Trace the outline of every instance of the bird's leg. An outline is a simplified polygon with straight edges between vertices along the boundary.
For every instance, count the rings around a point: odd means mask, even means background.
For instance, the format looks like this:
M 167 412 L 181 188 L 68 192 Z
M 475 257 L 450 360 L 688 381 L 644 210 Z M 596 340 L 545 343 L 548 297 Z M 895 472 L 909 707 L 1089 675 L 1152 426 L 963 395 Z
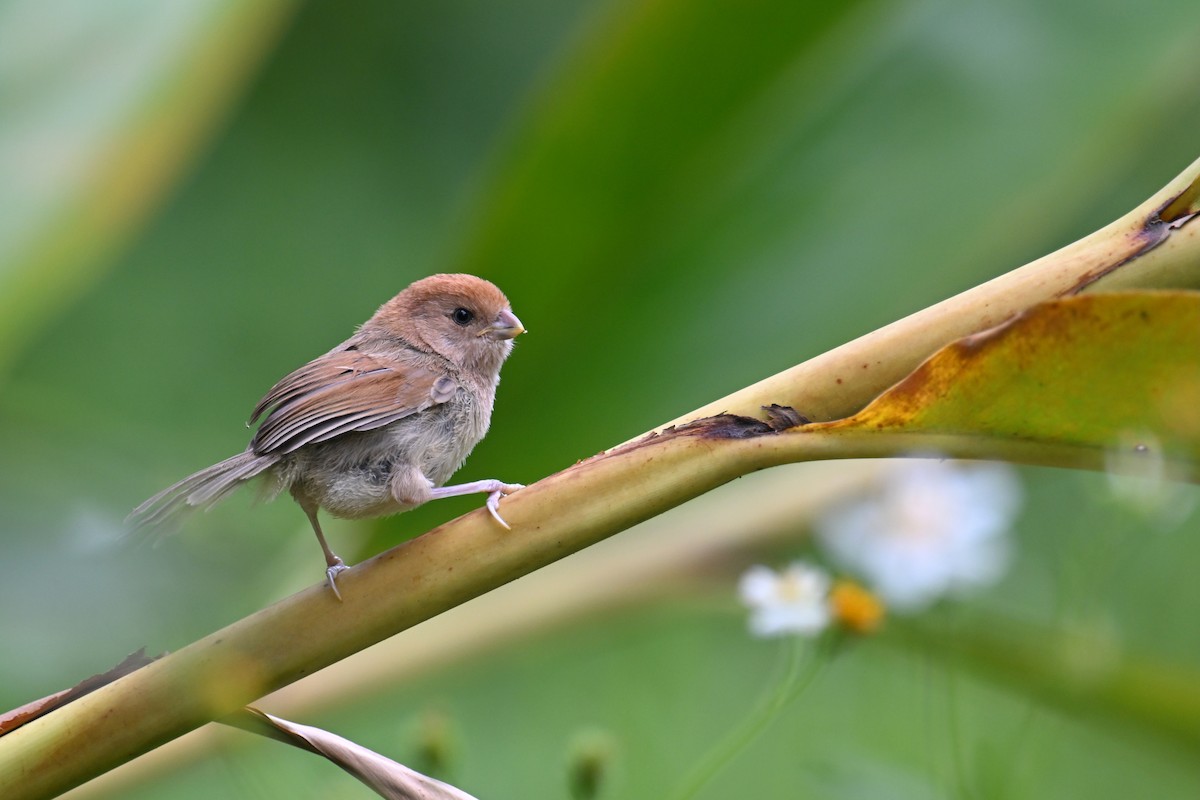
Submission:
M 320 525 L 318 518 L 319 505 L 301 491 L 293 489 L 292 494 L 308 518 L 324 554 L 327 566 L 326 574 L 329 586 L 340 603 L 342 598 L 336 584 L 336 576 L 342 572 L 349 569 L 341 558 L 332 551 L 327 542 Z
M 500 498 L 525 487 L 520 484 L 509 484 L 493 479 L 486 479 L 458 485 L 432 488 L 430 494 L 430 499 L 436 499 L 478 493 L 488 493 L 488 498 L 486 504 L 488 510 L 496 521 L 506 529 L 511 529 L 510 525 L 501 517 L 498 510 Z

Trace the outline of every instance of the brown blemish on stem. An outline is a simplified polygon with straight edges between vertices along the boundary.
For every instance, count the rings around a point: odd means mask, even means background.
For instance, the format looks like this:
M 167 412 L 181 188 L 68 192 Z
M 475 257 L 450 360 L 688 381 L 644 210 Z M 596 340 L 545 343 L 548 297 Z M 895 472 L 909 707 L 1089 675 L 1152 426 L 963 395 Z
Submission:
M 1099 279 L 1132 262 L 1156 248 L 1168 239 L 1174 231 L 1178 230 L 1195 218 L 1200 212 L 1200 179 L 1197 179 L 1157 209 L 1133 236 L 1131 244 L 1141 243 L 1133 252 L 1114 262 L 1102 265 L 1084 274 L 1074 285 L 1064 292 L 1063 296 L 1074 296 Z
M 767 416 L 767 421 L 773 431 L 777 432 L 804 425 L 809 424 L 813 421 L 792 407 L 773 404 L 762 407 Z
M 127 657 L 120 663 L 106 672 L 91 676 L 70 688 L 12 710 L 0 715 L 0 737 L 71 702 L 152 662 L 159 657 L 146 657 L 144 647 Z
M 607 456 L 626 454 L 634 450 L 680 437 L 691 437 L 704 439 L 743 440 L 776 433 L 799 426 L 810 424 L 811 420 L 791 407 L 772 404 L 763 408 L 769 420 L 765 421 L 751 417 L 724 413 L 697 419 L 680 425 L 668 427 L 661 432 L 652 432 L 638 440 L 601 454 Z

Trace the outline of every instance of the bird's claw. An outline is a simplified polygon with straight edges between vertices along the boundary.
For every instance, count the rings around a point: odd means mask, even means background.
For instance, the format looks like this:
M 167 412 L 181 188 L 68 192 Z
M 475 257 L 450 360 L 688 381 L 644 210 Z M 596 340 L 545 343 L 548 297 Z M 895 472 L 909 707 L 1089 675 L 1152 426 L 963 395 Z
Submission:
M 499 503 L 501 498 L 524 488 L 523 484 L 502 484 L 500 487 L 489 493 L 486 505 L 489 512 L 498 523 L 507 530 L 511 530 L 511 526 L 502 518 L 499 512 Z
M 339 602 L 343 600 L 336 584 L 336 576 L 341 573 L 349 569 L 340 558 L 335 557 L 334 561 L 330 563 L 326 571 L 328 585 Z

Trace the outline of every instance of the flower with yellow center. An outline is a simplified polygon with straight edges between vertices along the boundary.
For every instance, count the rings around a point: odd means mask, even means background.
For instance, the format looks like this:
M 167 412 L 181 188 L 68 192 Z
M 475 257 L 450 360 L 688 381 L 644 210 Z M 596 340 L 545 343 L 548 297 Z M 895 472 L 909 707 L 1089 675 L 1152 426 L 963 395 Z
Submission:
M 831 618 L 828 597 L 831 581 L 826 573 L 813 565 L 803 562 L 794 562 L 779 573 L 764 566 L 751 567 L 742 577 L 739 584 L 739 592 L 742 600 L 751 610 L 749 625 L 753 634 L 760 637 L 772 637 L 790 634 L 810 636 L 818 634 L 828 626 Z

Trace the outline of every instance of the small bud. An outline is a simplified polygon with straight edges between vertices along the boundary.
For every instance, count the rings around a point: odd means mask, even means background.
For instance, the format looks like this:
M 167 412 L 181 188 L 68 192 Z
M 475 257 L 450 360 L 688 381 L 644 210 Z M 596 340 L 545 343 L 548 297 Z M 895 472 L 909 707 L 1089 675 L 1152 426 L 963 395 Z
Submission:
M 610 773 L 615 759 L 615 743 L 612 737 L 603 731 L 591 730 L 576 735 L 570 748 L 568 766 L 568 781 L 570 796 L 575 800 L 594 800 L 599 797 L 606 779 Z
M 414 762 L 420 771 L 432 776 L 445 778 L 452 775 L 457 753 L 457 741 L 450 718 L 446 713 L 435 709 L 426 709 L 416 722 L 414 735 L 415 745 Z

